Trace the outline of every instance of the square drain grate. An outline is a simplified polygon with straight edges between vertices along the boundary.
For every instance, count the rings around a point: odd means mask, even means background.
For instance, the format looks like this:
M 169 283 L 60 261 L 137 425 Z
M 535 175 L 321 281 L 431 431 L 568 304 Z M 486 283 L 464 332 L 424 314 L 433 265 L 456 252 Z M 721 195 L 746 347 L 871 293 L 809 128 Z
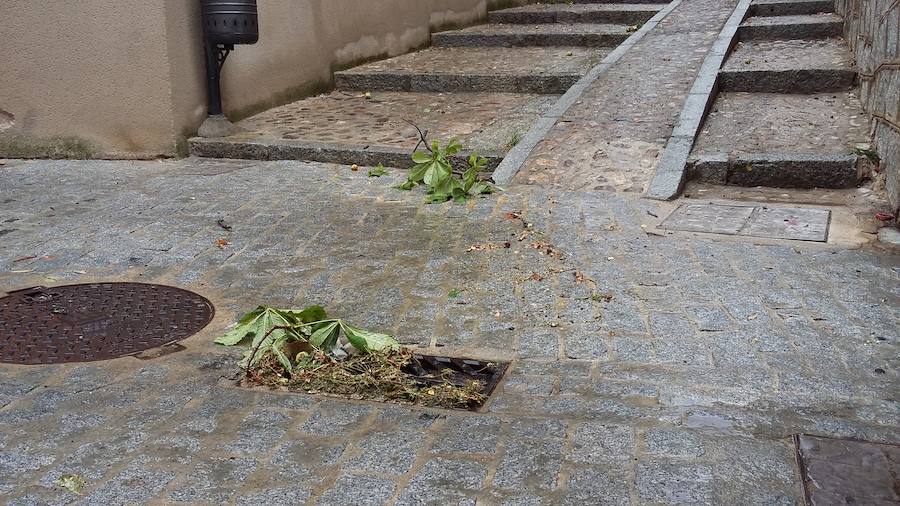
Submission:
M 682 204 L 668 217 L 664 220 L 660 227 L 669 230 L 780 239 L 821 242 L 827 242 L 831 211 L 822 209 L 761 206 L 703 203 L 705 204 Z
M 837 439 L 799 434 L 795 439 L 807 504 L 815 506 L 838 505 L 900 504 L 900 446 L 889 444 L 878 444 L 855 440 Z

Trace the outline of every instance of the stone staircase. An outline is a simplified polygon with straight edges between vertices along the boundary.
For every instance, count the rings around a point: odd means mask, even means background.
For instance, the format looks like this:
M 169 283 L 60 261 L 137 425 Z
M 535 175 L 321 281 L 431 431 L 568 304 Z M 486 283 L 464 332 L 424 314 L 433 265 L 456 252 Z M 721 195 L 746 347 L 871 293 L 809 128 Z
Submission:
M 718 72 L 718 92 L 694 144 L 689 163 L 689 178 L 703 182 L 731 185 L 806 188 L 846 188 L 856 186 L 861 180 L 858 157 L 851 153 L 855 147 L 868 145 L 869 127 L 858 98 L 857 75 L 849 49 L 841 37 L 843 26 L 831 0 L 756 0 L 752 4 L 722 67 Z
M 428 131 L 430 140 L 458 139 L 467 149 L 458 156 L 462 161 L 473 149 L 489 158 L 489 168 L 495 167 L 541 115 L 555 104 L 558 98 L 602 60 L 616 46 L 626 40 L 636 27 L 653 17 L 665 4 L 640 0 L 621 0 L 616 2 L 579 0 L 570 4 L 536 4 L 491 12 L 486 24 L 434 34 L 432 47 L 335 73 L 335 91 L 278 107 L 238 122 L 245 131 L 225 138 L 191 138 L 191 151 L 196 156 L 253 159 L 289 159 L 369 166 L 379 164 L 403 168 L 410 166 L 409 155 L 420 139 L 410 122 Z

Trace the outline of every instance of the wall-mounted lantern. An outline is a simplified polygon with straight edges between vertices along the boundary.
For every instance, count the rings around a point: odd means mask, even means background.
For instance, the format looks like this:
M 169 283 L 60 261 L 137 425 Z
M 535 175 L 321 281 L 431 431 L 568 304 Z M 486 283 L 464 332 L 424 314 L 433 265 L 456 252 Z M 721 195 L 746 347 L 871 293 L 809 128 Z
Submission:
M 230 52 L 234 50 L 235 45 L 246 44 L 255 44 L 259 38 L 257 0 L 201 0 L 202 17 L 208 93 L 208 118 L 199 129 L 199 135 L 203 137 L 218 137 L 234 133 L 237 128 L 223 115 L 220 81 L 221 70 Z

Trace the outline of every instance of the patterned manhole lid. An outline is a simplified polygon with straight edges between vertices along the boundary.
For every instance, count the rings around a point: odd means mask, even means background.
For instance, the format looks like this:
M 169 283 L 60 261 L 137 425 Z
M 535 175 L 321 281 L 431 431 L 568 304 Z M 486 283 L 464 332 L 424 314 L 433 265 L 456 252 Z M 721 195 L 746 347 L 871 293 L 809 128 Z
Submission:
M 211 321 L 215 311 L 212 304 L 202 296 L 182 289 L 167 286 L 135 283 L 99 283 L 52 287 L 37 287 L 16 291 L 0 299 L 0 362 L 20 364 L 48 364 L 104 360 L 133 354 L 172 343 L 197 333 Z

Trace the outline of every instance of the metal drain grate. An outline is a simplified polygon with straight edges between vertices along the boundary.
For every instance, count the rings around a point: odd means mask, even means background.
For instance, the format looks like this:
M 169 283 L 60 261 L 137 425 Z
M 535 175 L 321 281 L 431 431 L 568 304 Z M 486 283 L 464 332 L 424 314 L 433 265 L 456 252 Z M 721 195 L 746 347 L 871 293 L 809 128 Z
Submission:
M 412 361 L 403 371 L 413 376 L 423 386 L 437 385 L 447 381 L 456 386 L 462 387 L 473 381 L 478 381 L 485 385 L 482 392 L 486 398 L 490 397 L 508 367 L 508 363 L 500 362 L 485 362 L 480 360 L 423 355 L 415 354 Z M 476 410 L 482 407 L 485 402 L 469 404 L 468 410 Z
M 16 291 L 0 299 L 0 362 L 20 364 L 50 364 L 104 360 L 133 354 L 172 343 L 197 333 L 212 320 L 214 309 L 211 303 L 200 295 L 175 287 L 135 283 L 97 283 L 46 288 L 37 287 Z
M 879 444 L 862 441 L 802 435 L 797 435 L 795 440 L 803 481 L 807 504 L 813 506 L 845 504 L 871 505 L 880 504 L 900 504 L 900 446 L 892 444 Z

